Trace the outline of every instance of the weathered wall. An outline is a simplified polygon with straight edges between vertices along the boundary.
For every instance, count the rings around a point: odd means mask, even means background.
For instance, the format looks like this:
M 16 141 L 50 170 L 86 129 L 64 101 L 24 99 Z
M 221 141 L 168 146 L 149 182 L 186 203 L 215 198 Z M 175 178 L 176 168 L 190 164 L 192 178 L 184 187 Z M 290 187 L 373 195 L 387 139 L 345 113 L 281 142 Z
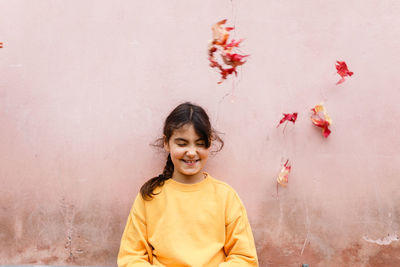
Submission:
M 209 112 L 215 127 L 224 133 L 225 149 L 210 160 L 207 170 L 214 176 L 231 184 L 239 193 L 247 208 L 255 237 L 261 266 L 299 266 L 302 262 L 315 266 L 400 266 L 400 191 L 400 137 L 400 105 L 399 50 L 400 2 L 396 0 L 278 1 L 116 1 L 0 0 L 0 41 L 4 42 L 0 57 L 0 264 L 41 264 L 114 265 L 123 228 L 132 202 L 142 183 L 160 172 L 166 156 L 148 145 L 161 134 L 162 121 L 170 110 L 181 101 L 190 100 L 204 106 Z M 236 38 L 245 38 L 242 50 L 252 55 L 237 77 L 217 86 L 218 74 L 208 67 L 206 51 L 211 34 L 210 25 L 225 17 L 236 26 Z M 309 120 L 310 108 L 323 100 L 334 122 L 331 136 L 325 140 Z M 291 159 L 293 165 L 288 188 L 279 190 L 279 200 L 276 199 L 276 177 L 286 156 Z M 340 86 L 334 85 L 338 79 L 334 66 L 336 59 L 346 61 L 355 74 Z M 300 112 L 296 125 L 288 125 L 284 135 L 276 126 L 282 112 Z

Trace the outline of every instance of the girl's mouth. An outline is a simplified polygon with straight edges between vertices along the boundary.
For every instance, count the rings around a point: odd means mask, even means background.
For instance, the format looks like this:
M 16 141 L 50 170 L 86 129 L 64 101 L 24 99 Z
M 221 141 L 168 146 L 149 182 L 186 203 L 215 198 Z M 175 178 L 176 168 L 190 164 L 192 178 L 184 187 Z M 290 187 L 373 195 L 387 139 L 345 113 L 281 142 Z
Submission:
M 183 162 L 189 165 L 193 165 L 199 161 L 201 160 L 198 159 L 196 160 L 182 160 Z

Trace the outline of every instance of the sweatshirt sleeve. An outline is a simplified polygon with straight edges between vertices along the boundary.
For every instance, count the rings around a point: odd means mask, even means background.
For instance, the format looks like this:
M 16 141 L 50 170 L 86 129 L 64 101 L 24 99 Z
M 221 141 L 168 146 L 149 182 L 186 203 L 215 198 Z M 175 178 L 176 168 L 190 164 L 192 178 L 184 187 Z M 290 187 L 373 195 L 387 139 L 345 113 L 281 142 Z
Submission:
M 139 193 L 132 207 L 122 236 L 117 262 L 119 267 L 138 267 L 157 266 L 151 264 L 152 260 L 152 249 L 147 240 L 147 235 L 145 215 L 144 205 L 144 201 Z
M 237 194 L 234 192 L 229 197 L 226 209 L 226 224 L 225 229 L 226 235 L 225 239 L 224 250 L 227 256 L 225 262 L 220 264 L 219 267 L 232 267 L 236 266 L 245 267 L 258 267 L 258 262 L 256 250 L 252 233 L 245 208 Z

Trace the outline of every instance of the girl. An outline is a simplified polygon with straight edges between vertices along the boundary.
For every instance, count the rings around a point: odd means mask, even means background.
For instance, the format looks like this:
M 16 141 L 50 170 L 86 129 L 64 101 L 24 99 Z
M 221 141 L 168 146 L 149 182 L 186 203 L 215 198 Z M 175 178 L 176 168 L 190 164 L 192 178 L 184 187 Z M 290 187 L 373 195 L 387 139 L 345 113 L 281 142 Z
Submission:
M 183 103 L 175 108 L 169 115 L 165 121 L 162 141 L 164 149 L 169 153 L 163 173 L 147 181 L 142 187 L 134 202 L 122 237 L 118 259 L 118 266 L 129 266 L 135 267 L 144 266 L 199 267 L 258 266 L 258 262 L 252 233 L 244 207 L 236 192 L 228 185 L 215 179 L 208 174 L 202 171 L 207 161 L 211 144 L 215 141 L 220 142 L 222 148 L 223 142 L 212 128 L 207 114 L 201 107 L 190 103 Z

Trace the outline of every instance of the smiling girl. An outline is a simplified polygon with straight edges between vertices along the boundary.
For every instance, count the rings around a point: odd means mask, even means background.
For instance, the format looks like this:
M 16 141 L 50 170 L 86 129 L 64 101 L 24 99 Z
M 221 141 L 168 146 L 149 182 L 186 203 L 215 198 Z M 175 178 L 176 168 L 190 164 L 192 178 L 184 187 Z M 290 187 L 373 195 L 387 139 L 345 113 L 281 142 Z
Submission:
M 141 188 L 131 209 L 121 242 L 118 258 L 118 266 L 169 266 L 173 267 L 182 266 L 199 267 L 258 266 L 257 256 L 252 233 L 245 209 L 236 192 L 228 185 L 212 177 L 203 170 L 208 158 L 211 145 L 214 141 L 220 143 L 220 150 L 223 146 L 223 142 L 212 128 L 207 113 L 199 106 L 189 103 L 183 103 L 175 108 L 169 115 L 165 121 L 162 140 L 164 149 L 168 152 L 167 160 L 163 173 L 147 181 Z

